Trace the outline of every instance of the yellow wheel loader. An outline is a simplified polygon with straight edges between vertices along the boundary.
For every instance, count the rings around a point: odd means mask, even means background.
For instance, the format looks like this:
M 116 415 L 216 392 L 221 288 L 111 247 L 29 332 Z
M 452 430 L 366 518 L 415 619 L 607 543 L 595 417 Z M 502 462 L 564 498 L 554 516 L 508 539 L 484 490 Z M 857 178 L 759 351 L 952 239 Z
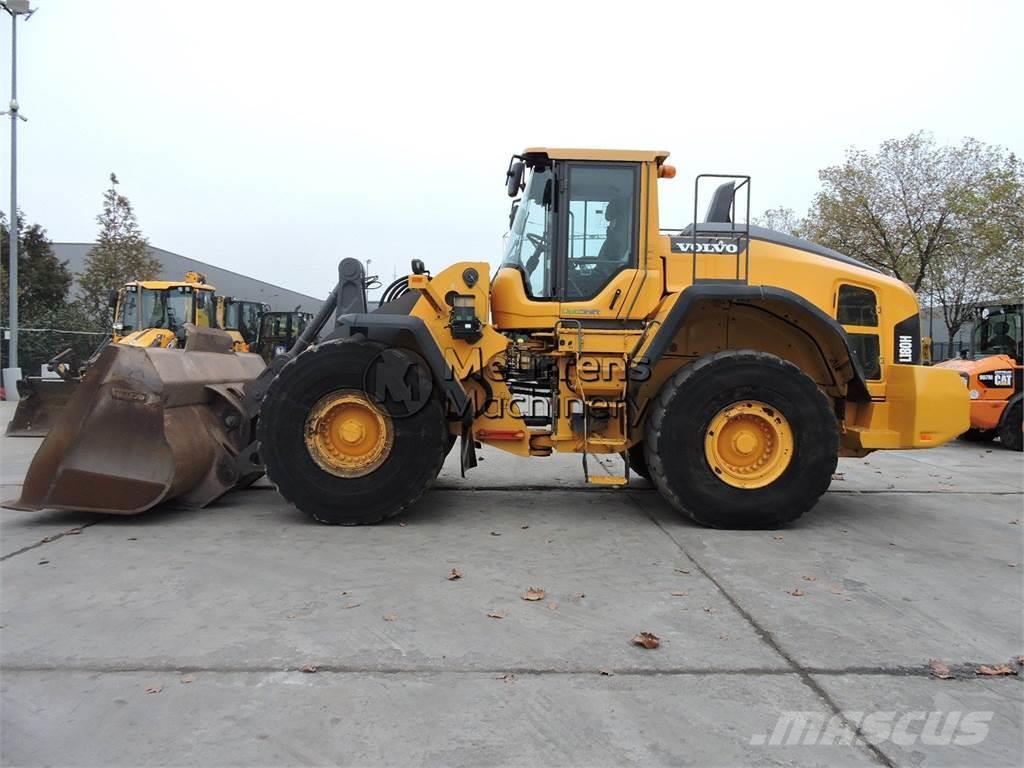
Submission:
M 458 263 L 432 273 L 414 259 L 411 273 L 385 289 L 379 309 L 367 312 L 365 274 L 356 258 L 341 261 L 336 289 L 292 347 L 247 385 L 209 386 L 189 400 L 227 451 L 211 460 L 223 470 L 205 475 L 195 466 L 167 461 L 160 494 L 148 486 L 125 505 L 81 482 L 52 493 L 53 477 L 61 475 L 60 453 L 32 464 L 20 508 L 64 507 L 132 511 L 175 496 L 197 503 L 264 469 L 283 496 L 321 523 L 376 523 L 412 505 L 436 478 L 447 453 L 457 442 L 463 473 L 475 466 L 481 444 L 538 459 L 559 451 L 581 454 L 585 480 L 602 487 L 627 485 L 633 472 L 648 477 L 673 507 L 702 524 L 727 528 L 780 527 L 809 510 L 829 485 L 839 456 L 863 456 L 875 450 L 937 446 L 966 430 L 970 400 L 957 372 L 921 366 L 918 306 L 909 287 L 833 250 L 746 223 L 751 193 L 749 177 L 697 177 L 693 224 L 681 229 L 664 228 L 659 219 L 658 188 L 676 175 L 664 152 L 535 148 L 512 157 L 505 178 L 513 206 L 503 259 L 494 269 L 480 261 Z M 111 420 L 146 404 L 155 414 L 176 404 L 174 393 L 122 377 L 115 385 L 122 394 L 108 400 Z M 715 188 L 704 222 L 697 222 L 697 201 L 710 182 Z M 621 472 L 600 473 L 594 455 L 621 459 Z M 155 362 L 169 351 L 139 350 Z M 94 472 L 87 455 L 74 470 Z M 133 475 L 124 487 L 141 488 Z
M 214 286 L 207 284 L 205 275 L 195 272 L 187 272 L 183 281 L 133 281 L 110 293 L 109 304 L 114 313 L 111 338 L 105 340 L 84 364 L 77 361 L 70 349 L 60 353 L 47 366 L 57 377 L 26 377 L 18 382 L 19 400 L 15 413 L 6 430 L 8 436 L 42 437 L 46 435 L 80 384 L 84 375 L 108 344 L 148 348 L 179 348 L 185 345 L 185 329 L 187 324 L 208 328 L 216 322 L 216 306 L 220 299 L 215 294 Z M 239 351 L 247 347 L 236 331 Z
M 233 350 L 243 352 L 255 351 L 262 316 L 270 312 L 270 306 L 265 303 L 218 296 L 215 300 L 217 327 L 231 335 Z

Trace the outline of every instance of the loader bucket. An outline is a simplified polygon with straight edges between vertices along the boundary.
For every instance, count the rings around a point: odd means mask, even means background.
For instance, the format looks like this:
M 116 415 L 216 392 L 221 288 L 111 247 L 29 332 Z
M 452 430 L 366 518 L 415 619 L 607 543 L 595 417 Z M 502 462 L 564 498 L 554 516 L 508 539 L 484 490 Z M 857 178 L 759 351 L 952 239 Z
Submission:
M 133 515 L 172 499 L 185 506 L 204 507 L 241 481 L 235 458 L 249 443 L 250 421 L 240 417 L 239 404 L 244 384 L 258 376 L 265 366 L 259 355 L 231 352 L 230 336 L 220 331 L 190 328 L 184 350 L 109 345 L 89 369 L 33 458 L 18 501 L 4 502 L 3 506 L 23 510 L 58 509 Z
M 77 379 L 67 380 L 60 378 L 25 377 L 17 382 L 19 399 L 14 415 L 6 427 L 6 437 L 44 437 L 53 425 L 80 383 Z

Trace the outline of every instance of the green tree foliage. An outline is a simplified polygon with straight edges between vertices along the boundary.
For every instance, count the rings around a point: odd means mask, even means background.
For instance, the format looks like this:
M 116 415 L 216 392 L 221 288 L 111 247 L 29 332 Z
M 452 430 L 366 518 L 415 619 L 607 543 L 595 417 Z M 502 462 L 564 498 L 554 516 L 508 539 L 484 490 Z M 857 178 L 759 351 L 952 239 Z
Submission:
M 883 142 L 876 152 L 850 149 L 843 164 L 823 169 L 819 174 L 822 186 L 802 227 L 808 237 L 879 268 L 908 283 L 916 291 L 931 293 L 945 308 L 947 329 L 952 337 L 979 301 L 1020 291 L 1022 190 L 1020 162 L 1005 149 L 968 138 L 956 146 L 938 145 L 928 133 L 920 132 Z
M 106 326 L 110 324 L 109 292 L 132 280 L 154 279 L 161 270 L 161 263 L 150 254 L 148 240 L 143 236 L 130 201 L 118 191 L 117 175 L 110 173 L 111 186 L 103 196 L 103 212 L 96 217 L 100 228 L 96 246 L 91 250 L 85 261 L 85 268 L 79 282 L 79 297 L 86 311 L 96 322 Z
M 55 256 L 45 229 L 37 223 L 26 226 L 24 213 L 19 212 L 18 223 L 18 281 L 19 317 L 24 320 L 44 315 L 56 306 L 65 302 L 73 277 L 64 262 L 60 262 Z M 0 211 L 0 281 L 3 301 L 6 306 L 9 293 L 10 234 L 6 213 Z
M 28 225 L 24 214 L 20 213 L 18 219 L 19 236 L 18 240 L 19 350 L 19 363 L 24 370 L 34 374 L 57 353 L 70 346 L 83 358 L 88 356 L 102 337 L 80 333 L 90 330 L 90 323 L 77 304 L 67 300 L 73 277 L 66 265 L 55 257 L 46 230 L 39 224 Z M 6 215 L 0 211 L 0 287 L 5 309 L 5 325 L 9 327 L 8 315 L 10 234 Z M 3 352 L 3 366 L 7 365 L 8 348 L 5 342 Z

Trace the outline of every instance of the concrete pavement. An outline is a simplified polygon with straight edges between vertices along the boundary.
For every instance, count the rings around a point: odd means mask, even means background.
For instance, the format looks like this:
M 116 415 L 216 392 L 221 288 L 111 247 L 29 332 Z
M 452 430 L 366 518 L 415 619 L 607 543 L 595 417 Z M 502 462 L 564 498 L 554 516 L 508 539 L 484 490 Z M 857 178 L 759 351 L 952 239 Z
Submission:
M 407 765 L 736 765 L 1019 765 L 1024 688 L 1020 675 L 987 679 L 973 673 L 978 664 L 1000 664 L 1023 653 L 1022 456 L 999 449 L 959 443 L 933 450 L 840 461 L 840 475 L 817 508 L 781 533 L 704 530 L 678 517 L 643 480 L 624 492 L 584 489 L 578 456 L 519 460 L 489 449 L 467 479 L 449 462 L 434 489 L 407 515 L 374 528 L 331 528 L 312 524 L 267 488 L 232 494 L 207 510 L 164 510 L 132 518 L 4 511 L 0 521 L 0 758 L 5 765 Z M 772 741 L 780 720 L 798 712 L 855 729 L 862 713 L 891 712 L 895 720 L 913 713 L 991 713 L 979 744 L 933 744 L 910 719 L 909 739 L 863 732 L 865 739 Z M 3 496 L 15 496 L 36 440 L 2 439 Z M 658 634 L 662 646 L 647 651 L 629 643 L 640 630 Z M 931 657 L 949 664 L 954 680 L 928 676 Z M 529 603 L 520 597 L 531 585 L 545 589 L 545 599 Z

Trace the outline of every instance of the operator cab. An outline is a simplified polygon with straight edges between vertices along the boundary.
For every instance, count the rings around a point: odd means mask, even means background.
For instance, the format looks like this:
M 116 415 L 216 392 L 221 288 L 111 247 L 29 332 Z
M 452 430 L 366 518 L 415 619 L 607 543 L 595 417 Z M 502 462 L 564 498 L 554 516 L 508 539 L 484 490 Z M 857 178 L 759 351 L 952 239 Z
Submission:
M 1022 309 L 1020 305 L 1005 305 L 994 307 L 986 307 L 980 311 L 978 320 L 973 331 L 973 347 L 977 357 L 1002 354 L 1008 355 L 1020 361 L 1022 356 L 1022 345 L 1024 345 L 1024 328 L 1022 328 Z
M 641 215 L 651 182 L 646 171 L 662 164 L 668 152 L 533 149 L 512 157 L 506 176 L 509 196 L 514 198 L 502 261 L 496 273 L 494 287 L 503 298 L 498 326 L 539 327 L 560 318 L 620 319 L 641 281 L 636 280 L 647 235 L 643 228 L 658 225 Z

